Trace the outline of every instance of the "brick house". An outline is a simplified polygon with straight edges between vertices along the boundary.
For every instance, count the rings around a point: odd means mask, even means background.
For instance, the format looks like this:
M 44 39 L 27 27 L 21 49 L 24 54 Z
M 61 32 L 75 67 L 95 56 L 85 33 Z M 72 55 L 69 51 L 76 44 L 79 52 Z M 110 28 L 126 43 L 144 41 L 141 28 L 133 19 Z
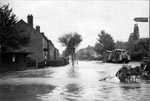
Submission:
M 22 47 L 21 50 L 23 51 L 30 52 L 33 54 L 29 54 L 28 57 L 29 58 L 35 60 L 37 63 L 45 60 L 45 57 L 48 61 L 52 60 L 56 59 L 56 58 L 58 54 L 58 53 L 59 52 L 55 53 L 55 47 L 51 41 L 51 40 L 48 39 L 44 34 L 44 32 L 40 32 L 40 26 L 36 26 L 36 28 L 33 27 L 33 17 L 32 15 L 28 15 L 27 18 L 27 24 L 25 21 L 21 20 L 16 24 L 16 28 L 27 32 L 30 36 L 30 40 L 28 46 L 26 47 Z M 23 34 L 22 32 L 21 34 Z
M 53 61 L 58 59 L 59 53 L 58 48 L 57 50 L 51 40 L 48 39 L 44 34 L 44 32 L 40 32 L 40 26 L 36 26 L 36 28 L 33 27 L 33 17 L 32 15 L 28 15 L 27 18 L 27 24 L 25 21 L 21 20 L 15 25 L 16 29 L 23 35 L 25 33 L 29 34 L 30 38 L 29 44 L 25 47 L 21 47 L 21 49 L 20 50 L 16 50 L 12 52 L 8 52 L 2 53 L 0 51 L 0 72 L 14 71 L 23 70 L 27 69 L 27 58 L 31 60 L 35 61 L 35 65 L 34 68 L 37 67 L 37 64 L 45 60 L 46 59 L 48 61 Z
M 54 54 L 54 58 L 55 60 L 59 60 L 59 50 L 56 48 L 55 47 Z

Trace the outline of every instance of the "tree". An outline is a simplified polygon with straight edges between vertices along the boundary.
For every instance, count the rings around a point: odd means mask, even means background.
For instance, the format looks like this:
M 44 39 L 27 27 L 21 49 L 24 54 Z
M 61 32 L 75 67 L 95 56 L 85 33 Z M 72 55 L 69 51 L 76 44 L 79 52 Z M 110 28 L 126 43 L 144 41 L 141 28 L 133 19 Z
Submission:
M 115 44 L 113 39 L 111 35 L 107 33 L 106 33 L 103 29 L 99 35 L 98 33 L 98 38 L 99 36 L 98 41 L 95 45 L 95 51 L 98 53 L 102 54 L 104 51 L 109 50 L 113 50 L 115 48 Z
M 130 51 L 131 55 L 131 58 L 134 60 L 141 60 L 142 58 L 143 57 L 149 56 L 148 55 L 148 45 L 149 41 L 148 43 L 148 38 L 140 38 L 139 40 L 139 35 L 140 37 L 139 33 L 139 29 L 137 24 L 135 24 L 134 27 L 133 33 L 130 34 L 127 45 L 127 50 Z
M 118 49 L 127 49 L 127 42 L 117 41 L 115 44 L 115 48 Z
M 131 54 L 132 59 L 136 60 L 140 60 L 144 57 L 147 57 L 148 56 L 149 46 L 149 38 L 142 38 L 140 39 L 135 42 L 134 42 L 133 46 L 133 50 Z
M 95 50 L 97 54 L 99 54 L 103 53 L 104 50 L 102 49 L 104 49 L 102 44 L 96 43 L 94 47 L 94 51 Z
M 16 29 L 15 26 L 18 21 L 17 22 L 17 18 L 16 16 L 12 11 L 12 9 L 9 9 L 9 5 L 5 5 L 1 7 L 0 10 L 0 48 L 1 48 L 0 50 L 3 52 L 8 51 L 12 51 L 18 49 L 19 49 L 23 46 L 27 45 L 27 42 L 28 44 L 30 38 L 27 32 L 26 34 L 24 31 Z M 23 34 L 19 34 L 22 32 L 24 32 Z
M 58 38 L 60 39 L 58 39 L 61 44 L 67 48 L 65 50 L 67 51 L 68 55 L 71 55 L 72 63 L 73 67 L 74 65 L 75 51 L 78 46 L 82 40 L 81 35 L 77 34 L 79 33 L 74 32 L 74 33 L 65 34 L 60 37 Z

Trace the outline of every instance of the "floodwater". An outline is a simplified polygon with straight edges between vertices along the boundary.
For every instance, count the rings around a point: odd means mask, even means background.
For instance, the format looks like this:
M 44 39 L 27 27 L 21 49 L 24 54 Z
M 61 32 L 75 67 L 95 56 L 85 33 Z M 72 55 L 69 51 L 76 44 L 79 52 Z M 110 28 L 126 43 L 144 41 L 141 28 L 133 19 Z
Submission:
M 118 70 L 123 64 L 117 64 L 105 63 L 93 61 L 80 61 L 74 66 L 76 67 L 71 67 L 71 65 L 69 65 L 61 67 L 57 67 L 55 68 L 49 67 L 46 69 L 27 70 L 25 71 L 16 72 L 4 74 L 0 74 L 0 101 L 150 101 L 150 81 L 139 80 L 138 83 L 120 83 L 120 82 L 115 76 L 115 74 Z M 139 65 L 139 63 L 131 62 L 133 63 L 130 63 L 132 66 Z

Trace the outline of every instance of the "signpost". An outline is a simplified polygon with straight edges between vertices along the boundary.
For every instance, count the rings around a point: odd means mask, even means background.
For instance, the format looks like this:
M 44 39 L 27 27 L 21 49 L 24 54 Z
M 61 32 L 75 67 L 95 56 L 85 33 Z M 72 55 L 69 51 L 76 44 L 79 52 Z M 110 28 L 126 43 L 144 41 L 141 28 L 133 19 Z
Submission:
M 134 20 L 137 22 L 148 22 L 148 17 L 136 17 Z
M 44 66 L 46 70 L 47 62 L 47 53 L 48 49 L 46 48 L 43 49 L 44 53 Z
M 135 20 L 133 21 L 138 22 L 149 22 L 149 51 L 148 56 L 150 59 L 150 22 L 148 18 L 149 17 L 137 17 L 133 19 Z

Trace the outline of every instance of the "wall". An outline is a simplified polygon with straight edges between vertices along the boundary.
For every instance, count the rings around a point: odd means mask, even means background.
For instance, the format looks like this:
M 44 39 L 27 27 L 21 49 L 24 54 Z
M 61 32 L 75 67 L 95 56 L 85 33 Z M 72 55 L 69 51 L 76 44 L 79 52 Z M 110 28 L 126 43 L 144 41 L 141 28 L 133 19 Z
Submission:
M 21 53 L 17 52 L 19 53 L 13 52 L 9 52 L 1 54 L 2 58 L 1 56 L 2 61 L 1 59 L 2 64 L 0 66 L 0 72 L 17 71 L 25 70 L 27 65 L 26 66 L 26 62 L 25 59 L 28 53 Z

